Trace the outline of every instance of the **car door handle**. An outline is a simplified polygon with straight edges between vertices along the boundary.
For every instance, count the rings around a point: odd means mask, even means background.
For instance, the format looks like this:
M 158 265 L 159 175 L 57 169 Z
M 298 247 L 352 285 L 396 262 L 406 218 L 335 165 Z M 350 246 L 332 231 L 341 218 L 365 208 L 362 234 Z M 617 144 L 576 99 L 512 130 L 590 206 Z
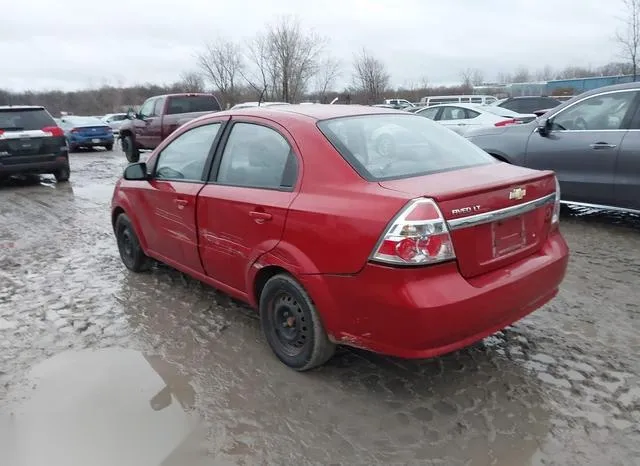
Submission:
M 596 143 L 590 144 L 590 147 L 595 150 L 606 149 L 612 149 L 617 147 L 617 145 L 603 142 L 600 142 Z
M 175 199 L 174 202 L 177 206 L 178 209 L 184 209 L 188 204 L 189 203 L 188 200 L 182 199 Z
M 268 213 L 259 211 L 250 211 L 249 214 L 256 222 L 257 223 L 262 223 L 266 221 L 268 221 L 272 219 L 272 215 Z

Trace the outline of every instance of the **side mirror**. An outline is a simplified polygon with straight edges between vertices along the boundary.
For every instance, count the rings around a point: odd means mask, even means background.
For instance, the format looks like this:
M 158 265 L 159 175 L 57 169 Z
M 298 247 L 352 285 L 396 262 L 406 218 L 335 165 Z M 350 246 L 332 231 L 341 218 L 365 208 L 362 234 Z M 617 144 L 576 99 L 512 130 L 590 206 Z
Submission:
M 123 176 L 125 180 L 136 180 L 141 181 L 149 179 L 146 163 L 142 162 L 135 163 L 131 163 L 125 168 Z
M 549 133 L 551 129 L 551 121 L 548 119 L 544 118 L 539 120 L 537 128 L 538 129 L 538 133 L 542 136 L 547 136 Z

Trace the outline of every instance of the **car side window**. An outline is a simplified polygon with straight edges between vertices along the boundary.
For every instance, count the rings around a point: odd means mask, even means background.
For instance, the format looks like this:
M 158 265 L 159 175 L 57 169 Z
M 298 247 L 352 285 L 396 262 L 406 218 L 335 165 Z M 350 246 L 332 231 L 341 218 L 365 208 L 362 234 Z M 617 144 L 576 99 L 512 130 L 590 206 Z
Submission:
M 203 171 L 213 143 L 221 127 L 221 123 L 213 123 L 196 127 L 182 134 L 168 144 L 159 154 L 154 177 L 163 180 L 190 181 L 202 181 Z
M 297 176 L 296 158 L 287 140 L 276 131 L 265 126 L 249 123 L 236 123 L 232 128 L 222 156 L 216 180 L 217 183 L 248 187 L 277 189 L 293 187 Z
M 144 103 L 139 112 L 140 116 L 145 117 L 149 117 L 153 116 L 155 103 L 158 99 L 150 99 Z
M 421 116 L 434 120 L 435 120 L 436 117 L 439 110 L 439 108 L 437 107 L 430 107 L 432 108 L 428 108 L 425 110 L 418 112 L 418 115 Z
M 442 121 L 455 120 L 464 119 L 466 118 L 465 109 L 458 107 L 445 107 L 440 117 L 441 122 Z
M 470 109 L 465 109 L 466 117 L 466 119 L 472 119 L 477 117 L 481 114 L 480 113 Z
M 158 98 L 155 103 L 153 112 L 153 116 L 157 116 L 162 115 L 165 99 L 163 98 Z
M 633 101 L 638 92 L 619 92 L 615 93 L 592 96 L 566 109 L 561 111 L 551 118 L 552 130 L 556 131 L 595 130 L 612 130 L 623 129 L 623 123 L 627 114 L 631 109 Z

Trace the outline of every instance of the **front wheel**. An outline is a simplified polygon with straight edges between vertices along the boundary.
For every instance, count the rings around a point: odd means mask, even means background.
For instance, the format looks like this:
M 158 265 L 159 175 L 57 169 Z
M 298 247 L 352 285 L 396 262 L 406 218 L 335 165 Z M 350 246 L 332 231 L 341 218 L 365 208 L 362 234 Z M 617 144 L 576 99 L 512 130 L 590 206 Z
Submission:
M 311 299 L 301 285 L 289 275 L 280 274 L 269 279 L 265 285 L 260 297 L 260 319 L 262 328 L 268 343 L 276 355 L 284 364 L 297 371 L 305 371 L 324 364 L 332 357 L 335 352 L 336 345 L 330 341 L 321 321 L 318 313 Z
M 126 214 L 122 214 L 117 217 L 115 228 L 117 243 L 122 262 L 130 270 L 137 273 L 146 271 L 150 269 L 152 265 L 152 259 L 145 254 L 141 247 L 130 220 Z
M 139 161 L 140 155 L 139 149 L 136 146 L 132 136 L 127 134 L 122 140 L 122 147 L 124 152 L 127 159 L 130 163 L 135 163 Z

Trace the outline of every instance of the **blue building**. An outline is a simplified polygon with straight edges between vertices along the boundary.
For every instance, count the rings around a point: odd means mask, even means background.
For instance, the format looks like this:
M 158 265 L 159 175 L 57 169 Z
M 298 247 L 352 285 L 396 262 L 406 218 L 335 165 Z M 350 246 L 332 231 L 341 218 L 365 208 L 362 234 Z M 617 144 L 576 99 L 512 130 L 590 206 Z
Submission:
M 553 94 L 563 90 L 573 90 L 570 94 L 575 95 L 587 91 L 610 85 L 632 82 L 634 77 L 631 75 L 622 75 L 617 76 L 595 77 L 570 79 L 554 80 L 548 81 L 546 85 L 546 91 L 547 95 L 553 95 Z

